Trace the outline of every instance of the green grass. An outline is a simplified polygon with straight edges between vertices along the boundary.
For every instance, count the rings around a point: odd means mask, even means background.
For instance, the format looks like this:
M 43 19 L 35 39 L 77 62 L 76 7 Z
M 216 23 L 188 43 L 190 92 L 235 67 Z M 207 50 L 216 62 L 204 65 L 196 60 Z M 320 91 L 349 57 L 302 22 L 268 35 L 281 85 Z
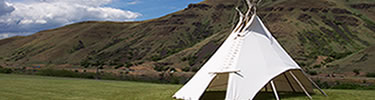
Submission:
M 78 100 L 115 100 L 113 99 L 122 100 L 166 100 L 171 99 L 172 94 L 181 86 L 179 85 L 167 85 L 163 84 L 143 83 L 138 82 L 118 81 L 96 80 L 65 78 L 50 77 L 38 76 L 18 75 L 0 74 L 0 99 L 3 100 L 65 100 L 69 99 Z
M 0 100 L 29 100 L 33 99 L 40 100 L 66 100 L 70 99 L 77 100 L 125 100 L 172 100 L 171 96 L 182 86 L 180 85 L 161 84 L 136 82 L 120 81 L 96 80 L 83 79 L 50 77 L 38 76 L 21 75 L 5 74 L 0 74 Z M 325 91 L 330 95 L 327 97 L 317 94 L 313 95 L 314 100 L 370 100 L 375 98 L 375 90 L 337 90 L 330 89 Z M 303 94 L 280 94 L 281 99 L 288 100 L 307 100 L 307 97 Z M 272 93 L 266 93 L 261 95 L 262 100 L 271 100 L 274 98 Z

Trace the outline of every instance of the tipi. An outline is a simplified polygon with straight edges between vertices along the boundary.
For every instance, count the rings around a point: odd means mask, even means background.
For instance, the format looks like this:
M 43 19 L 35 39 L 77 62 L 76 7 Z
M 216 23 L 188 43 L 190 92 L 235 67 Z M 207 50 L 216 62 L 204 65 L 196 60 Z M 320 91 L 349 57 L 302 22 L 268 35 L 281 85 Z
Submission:
M 319 89 L 322 94 L 326 95 L 303 71 L 299 65 L 294 61 L 280 45 L 265 26 L 261 20 L 256 14 L 256 9 L 254 4 L 261 2 L 252 3 L 248 0 L 246 0 L 249 9 L 245 15 L 243 14 L 237 9 L 240 15 L 240 18 L 238 23 L 232 32 L 217 51 L 214 54 L 192 78 L 192 79 L 172 96 L 177 99 L 194 100 L 198 100 L 206 90 L 226 90 L 225 100 L 250 100 L 254 98 L 259 91 L 273 91 L 276 99 L 279 99 L 277 91 L 296 92 L 303 92 L 311 99 L 309 93 L 313 93 L 313 86 Z

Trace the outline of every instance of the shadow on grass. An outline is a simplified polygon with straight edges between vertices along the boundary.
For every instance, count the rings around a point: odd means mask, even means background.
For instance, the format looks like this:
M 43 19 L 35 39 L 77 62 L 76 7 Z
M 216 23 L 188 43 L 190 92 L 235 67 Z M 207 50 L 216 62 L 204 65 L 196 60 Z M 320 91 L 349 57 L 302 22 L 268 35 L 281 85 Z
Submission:
M 225 99 L 226 91 L 208 91 L 204 92 L 205 93 L 201 96 L 200 100 L 224 100 Z
M 200 100 L 224 100 L 225 98 L 226 91 L 206 91 L 202 96 Z M 261 92 L 257 94 L 253 100 L 275 100 L 275 96 L 274 96 L 273 92 Z M 303 93 L 278 93 L 280 99 L 295 98 L 293 97 L 307 96 Z
M 255 96 L 254 100 L 275 100 L 275 97 L 273 92 L 261 92 L 259 93 Z M 280 99 L 284 99 L 297 97 L 306 96 L 304 93 L 300 93 L 284 92 L 279 92 L 278 95 L 280 98 Z

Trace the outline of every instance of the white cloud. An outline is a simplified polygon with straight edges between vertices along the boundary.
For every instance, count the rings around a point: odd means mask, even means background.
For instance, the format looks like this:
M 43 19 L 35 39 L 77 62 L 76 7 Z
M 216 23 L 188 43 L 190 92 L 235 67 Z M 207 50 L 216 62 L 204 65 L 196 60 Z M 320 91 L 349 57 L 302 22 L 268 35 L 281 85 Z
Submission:
M 33 34 L 31 33 L 21 32 L 19 33 L 0 33 L 0 40 L 3 39 L 10 37 L 17 36 L 25 36 Z
M 0 16 L 2 16 L 10 13 L 10 12 L 14 11 L 14 8 L 12 6 L 11 7 L 9 3 L 5 2 L 5 0 L 0 0 Z
M 9 3 L 3 0 L 0 0 L 0 33 L 25 32 L 33 32 L 43 30 L 45 29 L 58 27 L 67 24 L 81 21 L 94 20 L 119 21 L 130 21 L 142 16 L 140 13 L 114 8 L 104 6 L 112 2 L 112 0 L 37 0 L 26 2 L 11 2 Z
M 135 0 L 130 2 L 126 3 L 129 5 L 134 5 L 140 3 L 140 1 L 139 0 Z
M 0 34 L 0 40 L 6 38 L 10 37 L 9 34 L 5 33 L 4 34 Z
M 95 6 L 99 6 L 110 3 L 113 1 L 111 0 L 41 0 L 42 2 L 53 3 L 62 3 L 77 4 L 82 5 Z

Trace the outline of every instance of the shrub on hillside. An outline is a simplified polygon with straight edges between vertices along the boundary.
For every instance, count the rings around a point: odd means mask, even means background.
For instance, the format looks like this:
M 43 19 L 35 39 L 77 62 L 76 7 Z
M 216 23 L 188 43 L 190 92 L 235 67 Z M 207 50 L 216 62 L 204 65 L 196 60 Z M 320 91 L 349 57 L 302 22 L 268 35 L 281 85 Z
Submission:
M 190 71 L 190 67 L 185 67 L 181 69 L 183 70 L 181 71 L 188 72 Z
M 162 59 L 162 57 L 158 55 L 155 55 L 151 57 L 152 62 L 153 61 L 157 61 Z
M 326 89 L 331 88 L 331 85 L 328 84 L 328 82 L 322 82 L 319 80 L 315 82 L 317 83 L 317 85 L 321 88 Z
M 366 76 L 367 77 L 375 77 L 375 73 L 369 72 L 371 73 L 367 73 Z
M 313 68 L 321 68 L 321 65 L 319 63 L 318 65 L 314 65 Z
M 317 75 L 319 73 L 316 71 L 309 71 L 308 69 L 307 73 L 311 75 Z
M 334 65 L 326 65 L 327 68 L 338 67 L 340 66 L 337 64 Z
M 171 84 L 180 84 L 185 83 L 186 79 L 183 77 L 178 77 L 172 76 L 171 80 L 170 81 Z
M 123 65 L 127 68 L 131 68 L 129 67 L 133 66 L 133 64 L 129 62 L 127 62 Z
M 330 57 L 329 57 L 323 61 L 327 62 L 325 63 L 329 63 L 333 61 L 335 60 Z
M 201 67 L 192 67 L 192 71 L 194 72 L 198 72 L 200 68 Z
M 340 59 L 345 57 L 353 53 L 351 52 L 338 53 L 334 52 L 335 53 L 330 54 L 330 56 L 336 59 Z
M 187 57 L 189 65 L 192 66 L 196 63 L 196 59 L 199 57 L 195 56 L 191 55 L 192 56 Z
M 357 75 L 361 74 L 360 73 L 360 69 L 353 69 L 353 73 L 355 73 Z
M 374 90 L 375 88 L 375 86 L 373 85 L 369 85 L 369 86 L 357 84 L 351 83 L 342 83 L 344 84 L 340 84 L 330 87 L 333 89 L 352 89 L 367 90 Z
M 13 70 L 9 68 L 3 68 L 1 65 L 0 68 L 0 73 L 4 73 L 9 74 L 13 72 Z
M 363 86 L 356 84 L 349 84 L 345 83 L 347 84 L 341 84 L 333 86 L 332 89 L 355 89 L 360 88 Z
M 67 70 L 63 70 L 47 69 L 43 69 L 41 70 L 36 73 L 37 75 L 50 76 L 64 77 L 68 77 L 83 78 L 87 78 L 91 79 L 95 78 L 95 75 L 97 74 L 93 73 L 79 73 L 72 71 Z
M 82 66 L 86 68 L 90 66 L 91 64 L 88 60 L 84 60 L 80 62 L 80 66 Z
M 171 67 L 165 66 L 154 66 L 154 70 L 158 71 L 159 72 L 166 71 Z
M 189 58 L 185 57 L 184 57 L 180 60 L 183 61 L 185 61 Z
M 124 64 L 117 64 L 115 68 L 116 69 L 117 69 L 124 66 Z

